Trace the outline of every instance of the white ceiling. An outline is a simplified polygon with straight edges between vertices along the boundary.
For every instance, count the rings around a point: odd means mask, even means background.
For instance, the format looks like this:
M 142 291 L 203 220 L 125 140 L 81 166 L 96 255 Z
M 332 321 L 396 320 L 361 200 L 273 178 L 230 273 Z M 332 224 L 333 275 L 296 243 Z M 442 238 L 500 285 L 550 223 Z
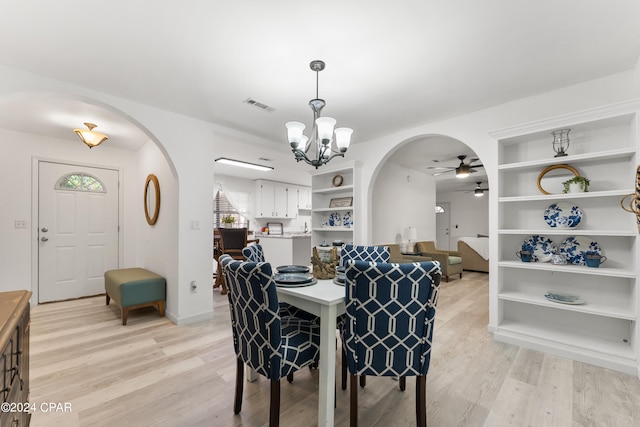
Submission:
M 292 155 L 287 150 L 284 122 L 291 120 L 312 121 L 308 101 L 315 96 L 315 74 L 308 68 L 309 61 L 322 58 L 328 65 L 320 75 L 320 96 L 328 102 L 323 114 L 337 118 L 339 126 L 353 127 L 353 144 L 428 121 L 451 116 L 632 68 L 640 55 L 640 1 L 539 0 L 530 2 L 506 0 L 401 0 L 386 2 L 324 0 L 319 2 L 245 0 L 241 2 L 204 0 L 160 1 L 151 0 L 94 2 L 75 0 L 44 1 L 3 1 L 0 16 L 0 63 L 128 99 L 231 127 L 270 142 L 255 150 L 225 148 L 217 151 L 226 156 L 240 158 L 249 155 L 274 158 L 275 178 L 291 170 Z M 28 102 L 7 102 L 0 104 L 0 127 L 73 139 L 70 129 L 90 120 L 98 124 L 98 130 L 110 135 L 110 145 L 135 148 L 147 138 L 126 121 L 104 109 L 72 100 L 39 96 Z M 431 150 L 419 166 L 424 169 L 432 159 L 454 159 L 464 148 L 441 143 L 442 153 Z M 242 102 L 250 97 L 275 109 L 267 113 Z

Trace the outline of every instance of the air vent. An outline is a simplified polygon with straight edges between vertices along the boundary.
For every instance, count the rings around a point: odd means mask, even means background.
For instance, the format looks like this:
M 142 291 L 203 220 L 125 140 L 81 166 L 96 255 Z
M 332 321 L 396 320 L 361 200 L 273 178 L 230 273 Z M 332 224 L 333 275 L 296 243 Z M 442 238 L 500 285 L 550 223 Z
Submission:
M 250 98 L 247 99 L 243 101 L 243 102 L 248 104 L 265 111 L 267 112 L 271 112 L 275 111 L 275 109 L 265 104 Z

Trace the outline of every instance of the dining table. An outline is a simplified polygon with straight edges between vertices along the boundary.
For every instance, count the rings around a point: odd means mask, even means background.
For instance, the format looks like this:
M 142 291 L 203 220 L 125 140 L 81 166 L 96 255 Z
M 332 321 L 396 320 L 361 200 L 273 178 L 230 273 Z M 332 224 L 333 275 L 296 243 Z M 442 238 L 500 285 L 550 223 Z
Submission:
M 317 283 L 308 286 L 294 287 L 286 287 L 278 286 L 277 290 L 279 301 L 288 303 L 304 310 L 319 317 L 320 323 L 319 389 L 318 410 L 318 426 L 329 427 L 334 425 L 335 384 L 336 368 L 336 317 L 345 313 L 345 289 L 343 285 L 336 284 L 331 278 L 326 280 L 317 280 Z

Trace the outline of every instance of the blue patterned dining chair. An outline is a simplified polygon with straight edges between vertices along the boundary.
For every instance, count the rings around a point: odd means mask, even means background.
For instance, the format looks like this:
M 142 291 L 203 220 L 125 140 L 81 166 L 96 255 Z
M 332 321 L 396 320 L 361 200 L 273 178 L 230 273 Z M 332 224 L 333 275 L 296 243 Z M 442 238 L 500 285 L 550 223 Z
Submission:
M 426 376 L 429 369 L 434 322 L 441 272 L 440 264 L 436 261 L 400 264 L 353 261 L 347 263 L 345 287 L 346 321 L 342 338 L 347 357 L 347 363 L 350 376 L 350 426 L 357 426 L 358 411 L 357 396 L 357 377 L 361 375 L 398 377 L 400 381 L 400 390 L 405 391 L 406 376 L 416 376 L 416 421 L 418 427 L 426 427 Z
M 341 249 L 340 266 L 346 266 L 349 260 L 371 261 L 376 262 L 389 262 L 390 256 L 390 251 L 388 246 L 368 246 L 346 245 Z
M 300 319 L 287 318 L 286 322 L 281 322 L 276 286 L 269 263 L 236 261 L 227 255 L 221 255 L 220 260 L 228 289 L 234 348 L 237 357 L 234 413 L 239 414 L 241 410 L 244 379 L 244 365 L 248 366 L 271 381 L 269 427 L 279 426 L 280 398 L 280 379 L 304 367 L 318 362 L 319 355 L 320 335 L 319 325 Z
M 344 267 L 349 260 L 353 260 L 377 262 L 382 262 L 387 263 L 390 259 L 390 250 L 388 246 L 366 246 L 346 245 L 342 248 L 340 260 L 340 265 Z M 347 384 L 347 376 L 346 355 L 343 348 L 342 356 L 341 375 L 341 382 L 342 390 L 346 390 Z M 338 318 L 337 325 L 337 329 L 341 331 L 342 334 L 345 316 L 343 315 Z M 366 382 L 366 376 L 360 376 L 360 386 L 365 388 Z
M 318 324 L 320 323 L 318 317 L 296 307 L 284 302 L 279 302 L 281 319 L 288 316 L 297 317 L 314 322 Z M 262 247 L 260 244 L 256 244 L 245 247 L 242 251 L 245 261 L 252 262 L 265 262 L 264 252 Z

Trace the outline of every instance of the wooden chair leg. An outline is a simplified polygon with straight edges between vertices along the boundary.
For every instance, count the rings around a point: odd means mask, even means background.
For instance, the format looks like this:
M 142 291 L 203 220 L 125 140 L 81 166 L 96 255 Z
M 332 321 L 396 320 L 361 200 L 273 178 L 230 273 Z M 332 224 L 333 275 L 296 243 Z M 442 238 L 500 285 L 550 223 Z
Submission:
M 427 427 L 426 416 L 426 376 L 422 375 L 420 376 L 416 376 L 416 425 L 419 427 Z
M 358 401 L 357 397 L 358 389 L 358 380 L 356 375 L 350 375 L 350 427 L 357 427 L 358 421 Z
M 401 391 L 405 391 L 406 387 L 406 376 L 400 376 L 399 379 L 399 386 Z
M 241 410 L 244 379 L 244 363 L 237 357 L 236 382 L 235 394 L 234 409 L 234 413 L 239 414 Z
M 346 352 L 343 347 L 342 353 L 342 357 L 341 372 L 342 370 L 341 376 L 342 374 L 341 382 L 342 390 L 346 390 L 347 386 L 347 363 Z
M 293 373 L 289 373 L 287 376 L 287 381 L 290 383 L 292 383 L 294 378 Z
M 366 385 L 366 376 L 361 374 L 359 382 L 360 383 L 360 387 L 364 388 Z
M 278 427 L 279 425 L 280 396 L 280 379 L 276 380 L 271 380 L 271 385 L 270 408 L 270 414 L 269 427 Z

